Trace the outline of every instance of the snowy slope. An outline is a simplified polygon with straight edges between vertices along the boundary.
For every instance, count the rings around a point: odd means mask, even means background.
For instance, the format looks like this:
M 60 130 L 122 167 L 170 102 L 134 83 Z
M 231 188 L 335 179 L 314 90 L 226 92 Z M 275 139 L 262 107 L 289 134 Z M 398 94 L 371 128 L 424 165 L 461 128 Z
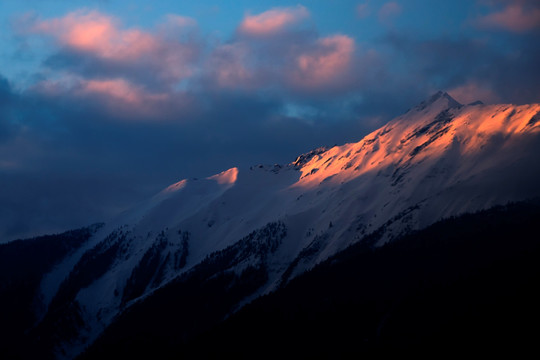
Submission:
M 44 278 L 42 285 L 43 297 L 49 311 L 43 315 L 44 323 L 52 323 L 66 301 L 76 304 L 75 314 L 84 323 L 77 332 L 57 345 L 58 356 L 72 357 L 97 337 L 119 312 L 157 288 L 215 258 L 225 249 L 232 259 L 223 269 L 239 273 L 248 266 L 257 266 L 267 274 L 265 283 L 238 305 L 271 290 L 353 243 L 363 240 L 377 247 L 405 232 L 422 228 L 442 218 L 540 195 L 540 163 L 536 158 L 540 145 L 540 104 L 524 105 L 461 105 L 445 93 L 439 93 L 357 142 L 327 149 L 318 149 L 298 157 L 296 161 L 288 165 L 258 166 L 242 169 L 233 168 L 208 178 L 183 180 L 168 187 L 145 203 L 109 222 L 81 249 L 68 258 Z

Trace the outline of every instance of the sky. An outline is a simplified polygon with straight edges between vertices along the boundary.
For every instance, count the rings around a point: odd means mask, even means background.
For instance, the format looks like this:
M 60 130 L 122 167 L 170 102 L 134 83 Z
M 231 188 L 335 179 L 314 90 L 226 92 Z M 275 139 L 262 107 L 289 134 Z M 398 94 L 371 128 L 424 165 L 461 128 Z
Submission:
M 0 242 L 47 233 L 54 233 L 106 220 L 183 178 L 206 177 L 235 166 L 294 162 L 295 157 L 314 148 L 356 141 L 439 90 L 447 91 L 460 102 L 509 103 L 519 104 L 540 102 L 540 2 L 533 0 L 378 1 L 374 0 L 239 1 L 39 0 L 1 0 L 0 5 Z

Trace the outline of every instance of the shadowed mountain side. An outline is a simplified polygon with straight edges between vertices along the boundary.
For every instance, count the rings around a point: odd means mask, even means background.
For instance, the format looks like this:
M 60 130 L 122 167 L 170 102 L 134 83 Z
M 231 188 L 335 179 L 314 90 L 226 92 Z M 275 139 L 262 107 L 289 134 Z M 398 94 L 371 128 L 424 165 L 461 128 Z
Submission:
M 23 335 L 46 311 L 41 302 L 42 295 L 40 289 L 40 283 L 45 273 L 49 272 L 56 265 L 66 256 L 72 253 L 87 242 L 90 237 L 103 225 L 98 224 L 89 227 L 65 232 L 60 234 L 43 236 L 30 239 L 14 241 L 0 245 L 0 307 L 1 311 L 0 316 L 0 355 L 10 358 L 17 358 L 20 351 L 23 346 Z
M 177 284 L 171 284 L 122 315 L 80 359 L 98 359 L 106 355 L 113 357 L 150 356 L 162 358 L 212 358 L 230 355 L 236 358 L 251 358 L 255 353 L 270 358 L 281 355 L 322 358 L 332 358 L 366 354 L 388 354 L 394 351 L 431 354 L 457 353 L 463 350 L 487 353 L 509 350 L 520 352 L 533 349 L 539 332 L 533 325 L 540 319 L 536 286 L 540 280 L 540 243 L 537 220 L 540 215 L 540 201 L 512 204 L 444 220 L 379 248 L 371 248 L 362 243 L 351 246 L 273 293 L 256 300 L 210 330 L 196 336 L 185 336 L 192 328 L 176 314 L 184 312 L 205 316 L 209 309 L 206 303 L 185 303 L 185 289 Z

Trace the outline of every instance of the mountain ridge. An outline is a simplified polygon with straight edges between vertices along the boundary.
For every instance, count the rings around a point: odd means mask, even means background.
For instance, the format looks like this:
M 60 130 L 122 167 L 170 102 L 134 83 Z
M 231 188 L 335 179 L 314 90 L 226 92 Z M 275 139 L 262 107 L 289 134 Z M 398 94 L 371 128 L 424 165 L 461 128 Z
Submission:
M 43 277 L 41 284 L 42 320 L 32 332 L 36 339 L 48 332 L 53 338 L 37 341 L 58 358 L 69 358 L 79 353 L 123 312 L 172 281 L 184 281 L 187 289 L 197 278 L 203 284 L 214 284 L 214 275 L 231 288 L 247 286 L 241 298 L 232 297 L 227 313 L 260 296 L 283 286 L 292 279 L 354 243 L 365 242 L 368 246 L 379 247 L 414 230 L 425 228 L 441 219 L 506 203 L 539 196 L 540 167 L 534 156 L 540 148 L 540 104 L 520 105 L 461 105 L 446 93 L 440 92 L 356 142 L 328 148 L 318 148 L 299 156 L 291 164 L 234 168 L 204 179 L 183 180 L 171 185 L 141 205 L 121 215 L 96 231 L 94 235 Z M 73 331 L 67 334 L 56 324 L 69 324 Z

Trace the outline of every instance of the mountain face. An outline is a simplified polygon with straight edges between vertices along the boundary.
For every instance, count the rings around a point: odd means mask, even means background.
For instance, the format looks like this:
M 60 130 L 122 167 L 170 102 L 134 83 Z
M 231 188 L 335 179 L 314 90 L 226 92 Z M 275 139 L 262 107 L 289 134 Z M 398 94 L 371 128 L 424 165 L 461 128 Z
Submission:
M 302 155 L 289 165 L 261 165 L 243 169 L 233 168 L 205 179 L 186 179 L 170 186 L 144 203 L 100 227 L 93 227 L 89 237 L 66 251 L 45 270 L 33 299 L 34 324 L 25 329 L 25 338 L 33 350 L 54 358 L 71 358 L 80 353 L 117 319 L 135 309 L 147 306 L 153 297 L 166 295 L 183 305 L 174 310 L 182 321 L 182 338 L 195 336 L 258 297 L 284 287 L 291 280 L 353 244 L 376 248 L 449 217 L 540 196 L 540 164 L 536 157 L 540 148 L 540 104 L 522 105 L 484 105 L 477 102 L 464 107 L 445 93 L 440 92 L 356 143 L 317 149 Z
M 540 199 L 493 208 L 440 221 L 424 229 L 408 234 L 380 247 L 372 247 L 360 242 L 331 257 L 307 272 L 296 277 L 280 289 L 257 299 L 223 320 L 194 336 L 185 337 L 186 323 L 195 316 L 198 324 L 207 319 L 207 303 L 190 303 L 185 281 L 171 282 L 122 314 L 82 356 L 79 360 L 110 358 L 208 359 L 213 358 L 250 359 L 254 357 L 272 359 L 282 357 L 327 359 L 376 358 L 396 358 L 408 355 L 428 358 L 477 353 L 484 355 L 507 353 L 522 358 L 538 352 L 537 341 L 540 331 L 536 325 L 540 320 L 538 284 L 540 280 L 540 240 L 537 235 L 540 212 Z M 209 309 L 217 309 L 227 298 L 221 288 L 221 298 Z

